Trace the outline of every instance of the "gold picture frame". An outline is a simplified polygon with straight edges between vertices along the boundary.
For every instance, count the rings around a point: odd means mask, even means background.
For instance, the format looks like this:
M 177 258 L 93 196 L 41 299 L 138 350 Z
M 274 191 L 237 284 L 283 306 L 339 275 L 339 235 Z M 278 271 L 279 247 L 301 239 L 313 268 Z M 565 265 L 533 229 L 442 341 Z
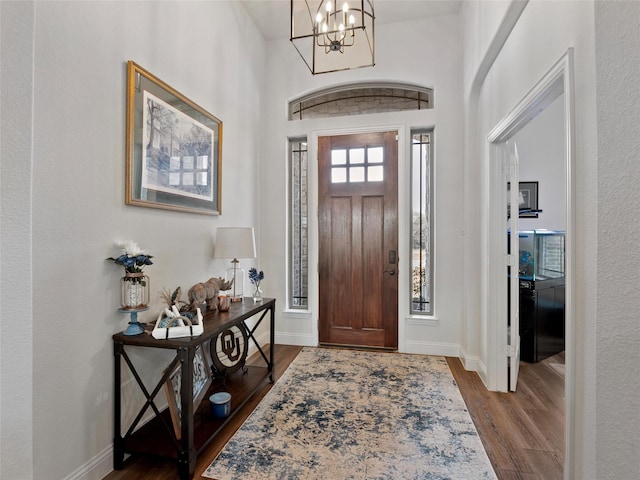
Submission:
M 127 63 L 126 173 L 125 204 L 132 205 L 211 215 L 221 214 L 222 121 L 132 61 Z
M 194 412 L 201 403 L 213 381 L 211 369 L 209 368 L 206 356 L 201 346 L 197 346 L 193 361 L 193 406 Z M 175 434 L 177 439 L 181 438 L 181 367 L 179 363 L 170 374 L 164 386 Z

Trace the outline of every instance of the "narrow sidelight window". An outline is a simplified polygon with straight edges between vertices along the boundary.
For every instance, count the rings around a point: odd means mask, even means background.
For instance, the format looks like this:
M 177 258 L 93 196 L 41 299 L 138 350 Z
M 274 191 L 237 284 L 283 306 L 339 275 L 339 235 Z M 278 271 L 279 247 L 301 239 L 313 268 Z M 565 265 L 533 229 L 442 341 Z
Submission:
M 290 210 L 291 214 L 289 224 L 290 251 L 289 256 L 289 286 L 288 299 L 289 307 L 293 309 L 308 309 L 308 166 L 307 143 L 306 137 L 289 139 L 290 185 Z
M 432 138 L 433 132 L 429 130 L 412 130 L 411 169 L 411 231 L 410 235 L 411 243 L 411 257 L 410 261 L 411 269 L 411 314 L 433 314 L 432 300 L 433 292 L 432 243 L 432 166 Z

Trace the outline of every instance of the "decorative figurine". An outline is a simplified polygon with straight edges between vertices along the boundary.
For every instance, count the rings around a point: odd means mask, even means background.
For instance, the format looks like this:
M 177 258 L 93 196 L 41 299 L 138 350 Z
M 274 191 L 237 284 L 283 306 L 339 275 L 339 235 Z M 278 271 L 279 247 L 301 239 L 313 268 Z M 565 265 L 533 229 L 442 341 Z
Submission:
M 187 309 L 188 311 L 192 311 L 206 303 L 207 307 L 210 311 L 215 311 L 217 308 L 217 297 L 220 290 L 228 290 L 230 287 L 232 282 L 227 282 L 222 278 L 215 278 L 213 277 L 203 283 L 198 283 L 194 285 L 189 289 L 188 294 L 189 303 Z

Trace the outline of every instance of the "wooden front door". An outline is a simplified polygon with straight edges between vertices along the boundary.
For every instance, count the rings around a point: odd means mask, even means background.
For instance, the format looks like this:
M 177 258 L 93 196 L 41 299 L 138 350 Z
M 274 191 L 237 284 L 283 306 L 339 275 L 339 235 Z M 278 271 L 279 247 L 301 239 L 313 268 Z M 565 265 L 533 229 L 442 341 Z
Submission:
M 318 137 L 319 184 L 319 343 L 397 349 L 398 313 L 397 228 L 397 132 Z

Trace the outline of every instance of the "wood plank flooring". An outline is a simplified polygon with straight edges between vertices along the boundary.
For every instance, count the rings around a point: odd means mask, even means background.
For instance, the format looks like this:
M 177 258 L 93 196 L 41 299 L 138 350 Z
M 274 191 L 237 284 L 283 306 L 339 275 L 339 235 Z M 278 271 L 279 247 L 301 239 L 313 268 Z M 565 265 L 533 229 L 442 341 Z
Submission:
M 564 411 L 564 377 L 550 365 L 557 364 L 564 365 L 564 353 L 534 364 L 521 362 L 517 391 L 513 393 L 501 393 L 488 391 L 476 373 L 465 371 L 458 358 L 446 358 L 449 364 L 486 451 L 499 480 L 559 480 L 563 479 L 565 418 Z
M 562 480 L 564 453 L 564 380 L 560 373 L 548 365 L 552 363 L 565 364 L 562 354 L 536 364 L 521 363 L 518 392 L 508 394 L 487 391 L 476 373 L 465 371 L 458 358 L 446 358 L 499 480 Z M 103 480 L 175 480 L 177 475 L 174 463 L 155 459 L 133 458 L 126 462 L 124 470 L 111 472 Z M 203 472 L 272 386 L 267 384 L 260 392 L 256 393 L 202 454 L 197 461 L 195 478 L 200 479 Z M 279 378 L 300 351 L 301 347 L 281 345 L 275 345 L 276 377 Z

